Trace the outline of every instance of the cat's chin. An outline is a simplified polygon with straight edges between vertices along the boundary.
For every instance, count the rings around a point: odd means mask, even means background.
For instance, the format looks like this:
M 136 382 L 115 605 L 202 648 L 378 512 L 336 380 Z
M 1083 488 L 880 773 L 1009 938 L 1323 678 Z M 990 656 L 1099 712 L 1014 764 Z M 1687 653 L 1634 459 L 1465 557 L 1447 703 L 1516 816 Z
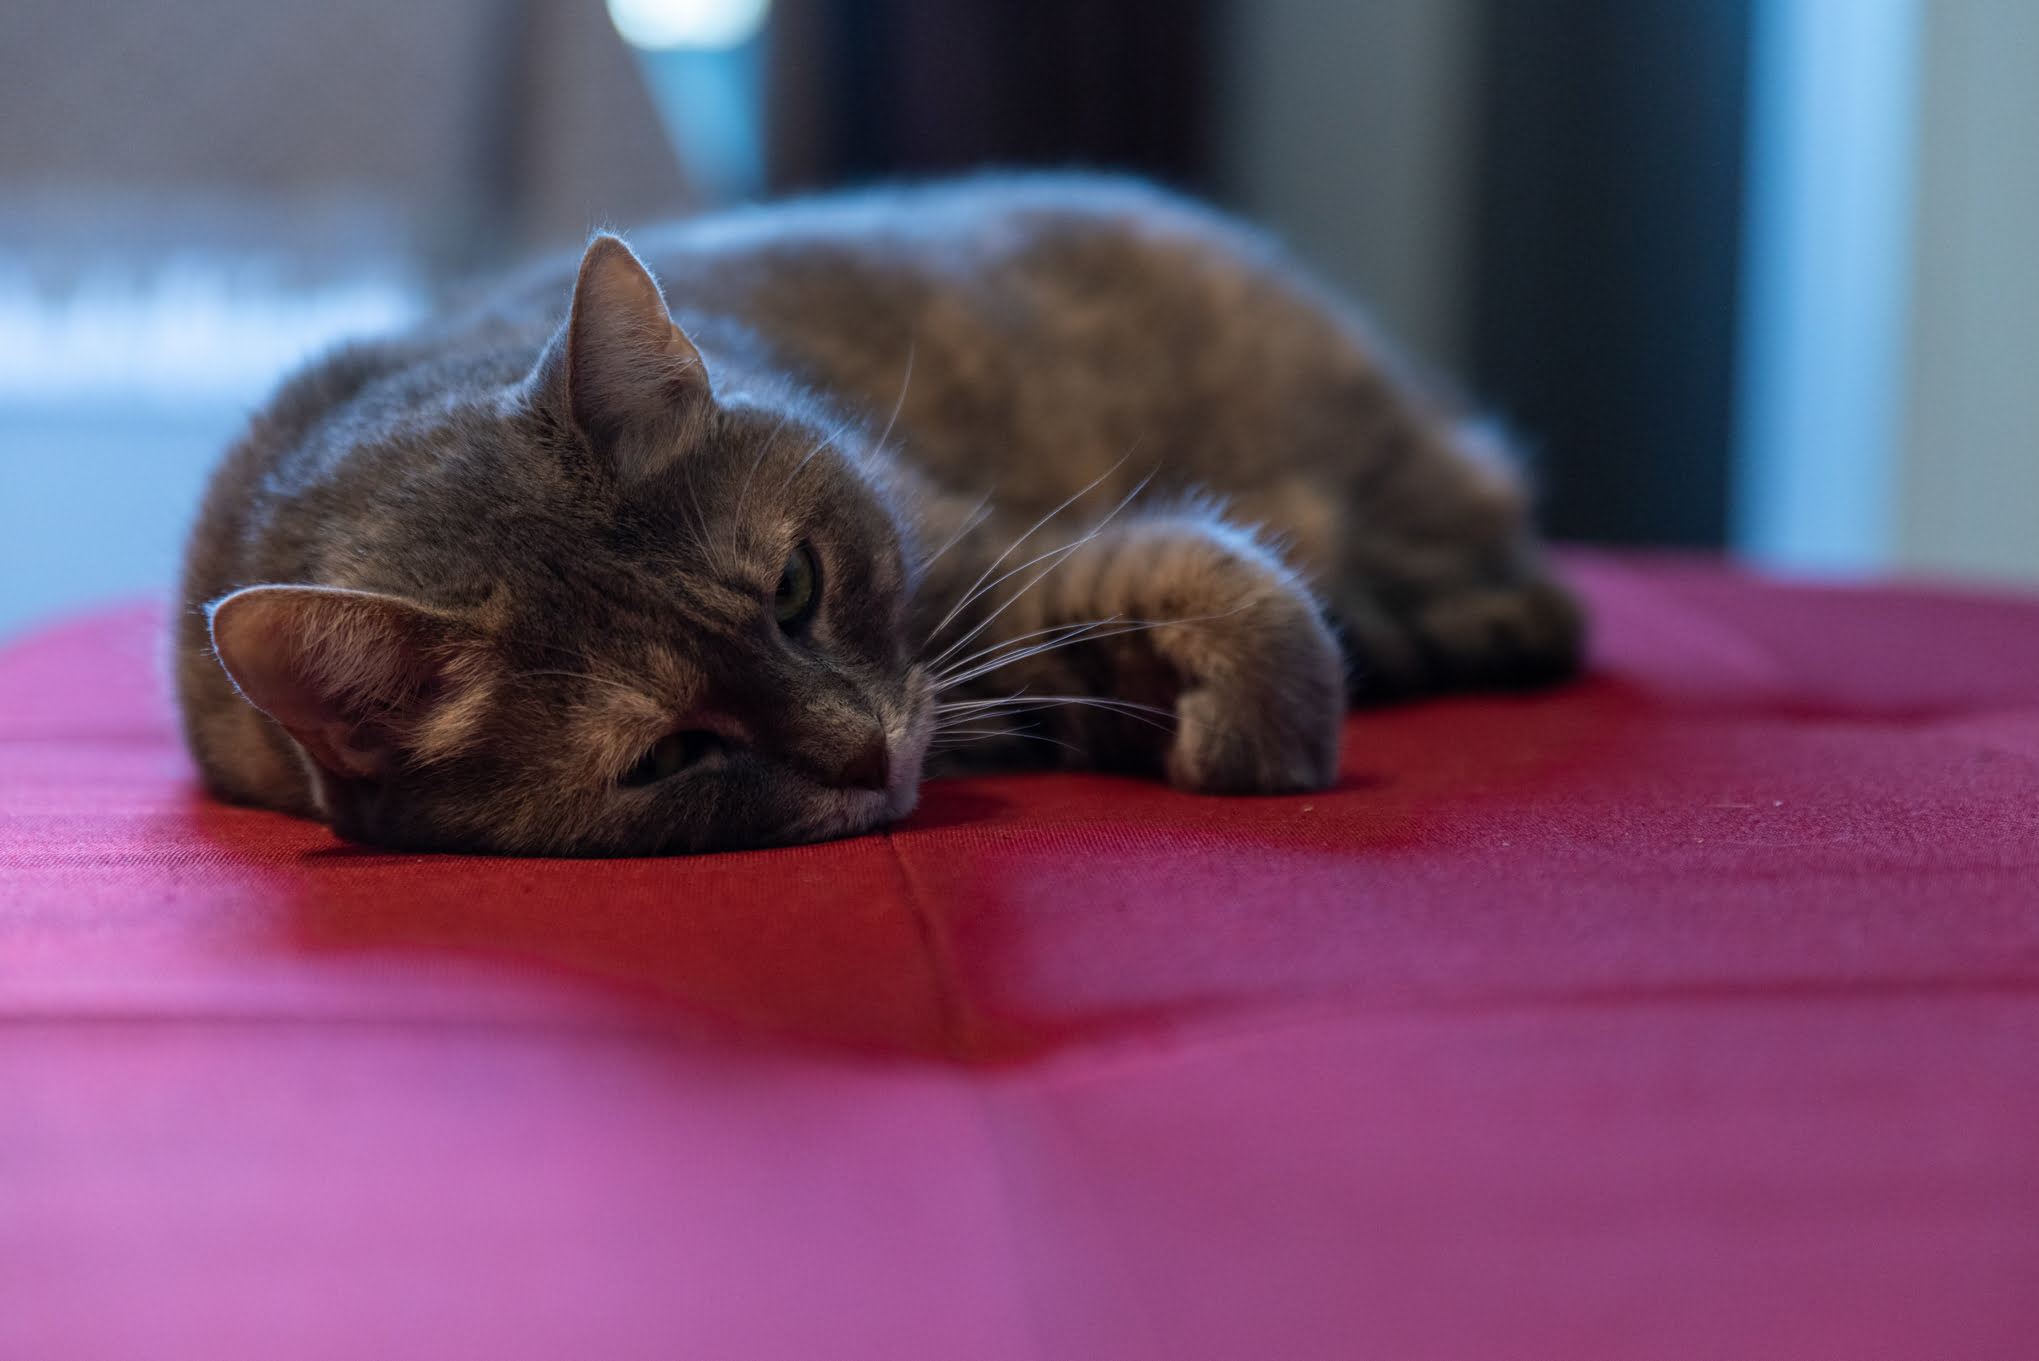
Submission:
M 842 838 L 876 832 L 905 818 L 918 803 L 918 780 L 905 782 L 903 789 L 891 787 L 881 791 L 830 791 L 839 804 L 829 810 L 822 820 L 825 828 L 818 837 L 802 835 L 801 840 Z
M 772 844 L 796 844 L 846 838 L 879 831 L 905 818 L 917 804 L 919 785 L 917 763 L 910 778 L 902 768 L 884 790 L 829 789 L 820 792 L 808 814 L 786 830 Z

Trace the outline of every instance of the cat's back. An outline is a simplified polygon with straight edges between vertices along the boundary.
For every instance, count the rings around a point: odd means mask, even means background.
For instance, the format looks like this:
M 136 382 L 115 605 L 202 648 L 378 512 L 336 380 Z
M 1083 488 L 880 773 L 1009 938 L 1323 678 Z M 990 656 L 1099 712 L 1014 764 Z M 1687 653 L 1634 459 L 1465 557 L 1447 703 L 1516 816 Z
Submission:
M 711 263 L 722 277 L 754 260 L 779 268 L 805 258 L 830 267 L 891 267 L 938 277 L 955 270 L 972 279 L 987 265 L 1017 260 L 1044 250 L 1171 233 L 1243 242 L 1253 237 L 1234 222 L 1190 200 L 1143 180 L 1087 173 L 1011 172 L 987 173 L 936 182 L 883 185 L 774 202 L 658 225 L 632 235 L 632 246 L 653 266 L 665 265 L 691 276 L 696 262 Z
M 1001 499 L 1016 508 L 1052 503 L 1124 459 L 1128 485 L 1157 456 L 1186 485 L 1236 482 L 1239 449 L 1257 447 L 1308 459 L 1307 445 L 1282 433 L 1299 418 L 1351 427 L 1366 411 L 1408 406 L 1409 383 L 1372 341 L 1357 313 L 1304 272 L 1268 237 L 1200 205 L 1136 180 L 1073 174 L 1015 174 L 834 196 L 664 227 L 636 238 L 680 318 L 731 317 L 757 332 L 787 369 L 885 419 L 897 408 L 896 431 L 910 456 L 950 485 L 976 486 L 993 473 Z M 1254 476 L 1280 475 L 1263 454 Z M 1342 422 L 1324 413 L 1343 403 Z
M 1279 309 L 1291 325 L 1331 319 L 1337 301 L 1309 282 L 1270 238 L 1232 219 L 1143 181 L 1101 175 L 1021 173 L 874 189 L 787 202 L 661 226 L 632 237 L 677 309 L 736 316 L 777 342 L 812 349 L 819 338 L 840 335 L 868 343 L 909 322 L 935 331 L 929 346 L 985 332 L 1007 340 L 1029 332 L 1074 341 L 1087 331 L 1127 334 L 1173 310 L 1193 313 L 1209 327 L 1208 307 L 1229 306 L 1237 323 L 1261 320 L 1254 313 Z M 1166 346 L 1181 337 L 1148 332 L 1147 344 Z

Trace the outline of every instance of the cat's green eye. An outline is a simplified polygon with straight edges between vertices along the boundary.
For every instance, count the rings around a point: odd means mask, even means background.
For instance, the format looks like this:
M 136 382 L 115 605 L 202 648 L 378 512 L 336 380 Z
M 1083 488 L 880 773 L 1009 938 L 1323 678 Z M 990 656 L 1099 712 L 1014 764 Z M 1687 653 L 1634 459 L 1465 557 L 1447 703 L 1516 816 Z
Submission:
M 818 595 L 818 572 L 811 550 L 803 544 L 791 553 L 784 564 L 775 592 L 773 605 L 774 615 L 781 628 L 791 628 L 804 621 L 811 611 Z

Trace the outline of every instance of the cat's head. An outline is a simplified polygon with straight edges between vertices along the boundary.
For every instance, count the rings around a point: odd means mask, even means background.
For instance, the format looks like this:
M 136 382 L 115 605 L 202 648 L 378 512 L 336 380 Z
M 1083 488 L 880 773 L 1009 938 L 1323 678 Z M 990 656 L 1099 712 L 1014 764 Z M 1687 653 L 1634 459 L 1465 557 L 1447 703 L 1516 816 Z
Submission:
M 569 316 L 529 372 L 432 409 L 415 402 L 363 400 L 347 426 L 350 543 L 325 551 L 324 585 L 256 584 L 212 604 L 212 647 L 244 697 L 284 729 L 300 749 L 318 808 L 343 836 L 392 847 L 544 854 L 656 854 L 772 845 L 856 833 L 900 817 L 912 807 L 931 728 L 931 688 L 907 632 L 914 568 L 913 532 L 869 431 L 786 388 L 752 391 L 717 377 L 669 314 L 653 280 L 618 239 L 597 237 L 582 260 Z

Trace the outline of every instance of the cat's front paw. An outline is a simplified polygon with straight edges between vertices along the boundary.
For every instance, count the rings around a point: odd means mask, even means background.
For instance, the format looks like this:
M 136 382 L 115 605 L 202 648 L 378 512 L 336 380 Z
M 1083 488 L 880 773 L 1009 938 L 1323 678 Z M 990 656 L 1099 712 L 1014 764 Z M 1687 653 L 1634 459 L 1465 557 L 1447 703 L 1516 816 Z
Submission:
M 1153 646 L 1176 678 L 1175 729 L 1162 761 L 1169 783 L 1194 792 L 1234 794 L 1299 792 L 1325 787 L 1336 777 L 1346 684 L 1339 650 L 1308 591 L 1269 552 L 1243 535 L 1222 530 L 1179 533 L 1161 551 L 1171 622 L 1153 629 Z

